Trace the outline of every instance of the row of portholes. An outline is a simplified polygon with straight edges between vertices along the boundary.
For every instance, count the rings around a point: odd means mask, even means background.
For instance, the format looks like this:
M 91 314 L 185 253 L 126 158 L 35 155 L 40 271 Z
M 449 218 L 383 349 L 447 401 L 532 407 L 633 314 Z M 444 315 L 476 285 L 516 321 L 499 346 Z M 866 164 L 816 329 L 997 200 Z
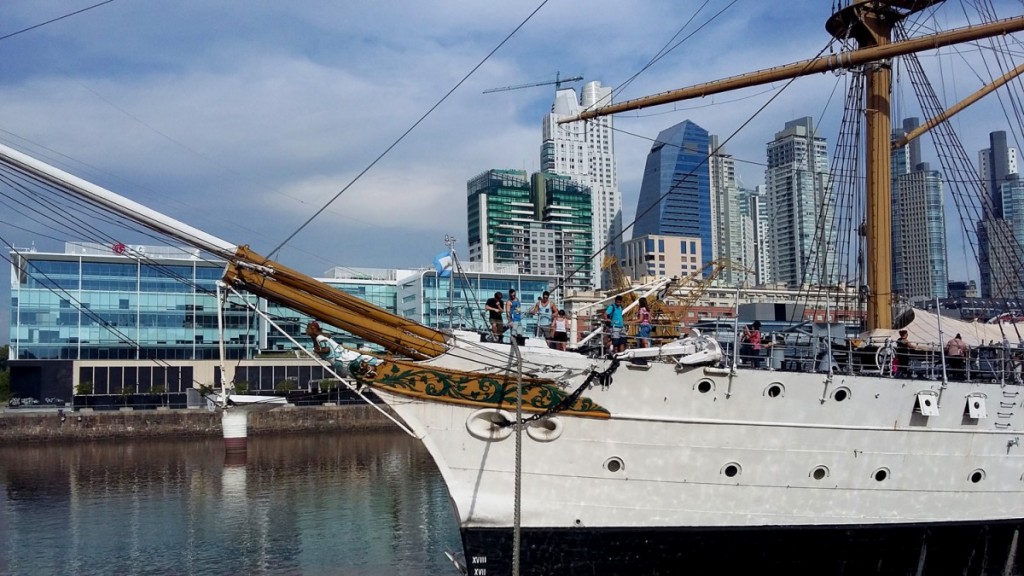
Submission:
M 729 462 L 722 467 L 720 473 L 729 478 L 734 478 L 742 475 L 742 468 L 740 464 L 736 462 Z M 818 481 L 826 479 L 831 475 L 828 466 L 820 465 L 813 468 L 808 475 L 813 479 Z M 605 468 L 610 472 L 616 473 L 623 470 L 625 466 L 621 458 L 617 457 L 611 457 L 605 461 Z M 890 470 L 884 466 L 875 470 L 870 476 L 878 482 L 883 482 L 891 476 Z M 985 477 L 985 471 L 981 469 L 976 469 L 968 475 L 967 480 L 972 483 L 980 483 Z
M 475 438 L 487 441 L 501 441 L 511 436 L 514 431 L 513 423 L 516 417 L 507 411 L 487 408 L 475 411 L 469 417 L 466 423 L 467 431 Z M 525 431 L 530 438 L 539 442 L 550 442 L 559 438 L 564 427 L 560 418 L 552 416 L 531 421 L 527 425 Z
M 774 382 L 766 386 L 764 390 L 763 395 L 770 398 L 775 398 L 784 397 L 785 393 L 785 386 L 779 382 Z M 703 395 L 715 390 L 715 385 L 712 380 L 704 379 L 697 382 L 693 388 Z M 838 402 L 843 402 L 851 397 L 851 392 L 849 388 L 843 387 L 839 387 L 833 391 L 831 397 Z

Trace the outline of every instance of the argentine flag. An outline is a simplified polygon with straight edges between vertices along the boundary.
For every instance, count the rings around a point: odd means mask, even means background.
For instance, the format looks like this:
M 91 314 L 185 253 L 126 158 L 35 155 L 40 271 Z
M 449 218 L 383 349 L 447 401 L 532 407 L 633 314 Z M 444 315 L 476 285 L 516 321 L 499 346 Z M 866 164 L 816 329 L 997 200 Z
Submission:
M 434 259 L 434 264 L 438 277 L 450 277 L 452 273 L 453 263 L 453 256 L 451 250 L 446 250 L 436 255 Z

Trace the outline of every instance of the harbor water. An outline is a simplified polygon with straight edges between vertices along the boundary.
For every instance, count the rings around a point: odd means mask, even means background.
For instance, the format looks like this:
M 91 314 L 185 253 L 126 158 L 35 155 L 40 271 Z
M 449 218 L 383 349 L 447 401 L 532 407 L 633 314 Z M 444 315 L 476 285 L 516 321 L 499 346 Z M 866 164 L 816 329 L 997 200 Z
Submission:
M 60 574 L 178 575 L 268 574 L 307 575 L 457 575 L 444 551 L 461 551 L 457 528 L 441 476 L 420 442 L 398 432 L 251 437 L 245 460 L 226 460 L 222 439 L 159 440 L 53 445 L 30 444 L 0 447 L 0 574 L 23 575 Z

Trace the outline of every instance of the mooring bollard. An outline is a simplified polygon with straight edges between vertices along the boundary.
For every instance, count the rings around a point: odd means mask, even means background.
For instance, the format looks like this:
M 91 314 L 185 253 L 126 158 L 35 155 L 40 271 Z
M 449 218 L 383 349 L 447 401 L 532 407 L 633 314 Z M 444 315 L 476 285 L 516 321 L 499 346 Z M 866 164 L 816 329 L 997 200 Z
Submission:
M 245 452 L 247 448 L 247 425 L 248 411 L 241 408 L 234 407 L 222 410 L 222 423 L 224 442 L 226 452 Z

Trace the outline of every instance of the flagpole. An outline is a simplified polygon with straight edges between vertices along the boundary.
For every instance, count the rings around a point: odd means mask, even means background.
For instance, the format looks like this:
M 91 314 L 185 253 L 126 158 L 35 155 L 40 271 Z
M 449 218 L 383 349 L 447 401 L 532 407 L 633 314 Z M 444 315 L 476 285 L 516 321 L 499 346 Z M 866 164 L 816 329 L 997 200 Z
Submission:
M 449 331 L 453 333 L 454 299 L 454 291 L 453 287 L 454 277 L 454 263 L 455 259 L 454 250 L 454 245 L 456 240 L 453 236 L 447 235 L 445 237 L 445 243 L 449 250 L 452 264 L 452 270 L 448 277 L 449 283 Z

